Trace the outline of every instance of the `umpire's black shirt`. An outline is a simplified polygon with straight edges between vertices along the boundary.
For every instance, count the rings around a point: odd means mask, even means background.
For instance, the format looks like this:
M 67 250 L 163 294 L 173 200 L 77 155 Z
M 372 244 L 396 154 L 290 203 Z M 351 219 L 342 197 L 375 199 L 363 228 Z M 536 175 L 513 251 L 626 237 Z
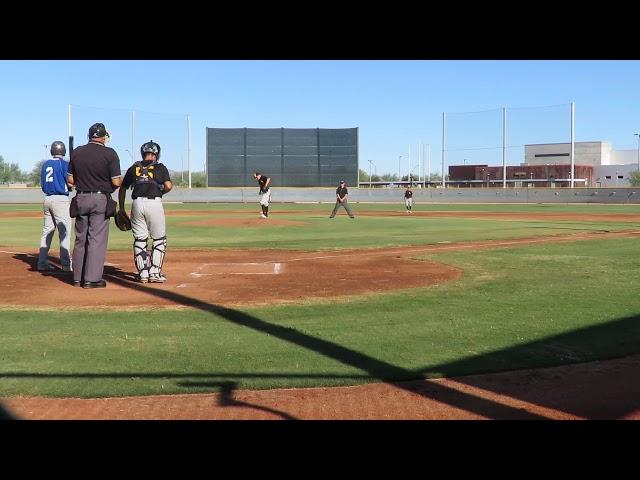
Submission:
M 85 145 L 79 146 L 70 153 L 69 174 L 73 175 L 76 189 L 80 192 L 87 191 L 99 191 L 107 193 L 112 193 L 114 188 L 111 182 L 111 178 L 116 178 L 121 176 L 119 157 L 114 149 L 105 146 L 98 142 L 90 142 Z

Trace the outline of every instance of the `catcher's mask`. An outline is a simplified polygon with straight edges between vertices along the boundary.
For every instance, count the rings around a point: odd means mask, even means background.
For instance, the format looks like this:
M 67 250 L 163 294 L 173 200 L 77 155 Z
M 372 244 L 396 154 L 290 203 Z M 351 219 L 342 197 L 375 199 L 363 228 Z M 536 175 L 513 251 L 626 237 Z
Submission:
M 159 144 L 158 144 L 152 140 L 143 144 L 140 149 L 141 154 L 143 161 L 145 158 L 147 153 L 153 153 L 156 157 L 156 161 L 159 161 L 160 157 L 160 153 L 161 149 Z

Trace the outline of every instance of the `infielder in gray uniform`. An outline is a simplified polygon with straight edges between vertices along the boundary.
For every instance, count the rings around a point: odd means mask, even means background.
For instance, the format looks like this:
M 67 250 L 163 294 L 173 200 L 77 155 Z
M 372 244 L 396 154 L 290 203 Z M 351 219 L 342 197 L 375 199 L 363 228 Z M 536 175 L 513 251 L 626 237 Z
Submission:
M 133 164 L 126 172 L 118 196 L 120 210 L 125 210 L 125 198 L 127 188 L 132 187 L 132 201 L 131 223 L 134 240 L 133 248 L 134 262 L 138 272 L 138 280 L 143 283 L 151 282 L 160 283 L 166 282 L 166 278 L 162 272 L 162 268 L 167 245 L 165 215 L 161 199 L 164 194 L 169 192 L 173 187 L 168 170 L 163 164 L 159 163 L 161 147 L 152 140 L 143 144 L 140 149 L 142 160 Z M 150 255 L 147 251 L 147 245 L 150 235 L 152 239 L 152 249 Z
M 408 184 L 404 193 L 405 206 L 406 208 L 406 213 L 412 213 L 413 197 L 413 193 L 410 186 Z

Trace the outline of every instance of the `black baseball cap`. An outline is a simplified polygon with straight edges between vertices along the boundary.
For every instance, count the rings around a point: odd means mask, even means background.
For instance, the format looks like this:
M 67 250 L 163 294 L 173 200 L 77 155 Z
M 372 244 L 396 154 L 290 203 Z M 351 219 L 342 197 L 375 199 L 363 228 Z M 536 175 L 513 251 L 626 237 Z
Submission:
M 345 181 L 344 180 L 340 180 L 340 183 L 345 183 Z
M 93 138 L 110 137 L 110 136 L 104 124 L 102 123 L 94 123 L 89 129 L 89 138 Z

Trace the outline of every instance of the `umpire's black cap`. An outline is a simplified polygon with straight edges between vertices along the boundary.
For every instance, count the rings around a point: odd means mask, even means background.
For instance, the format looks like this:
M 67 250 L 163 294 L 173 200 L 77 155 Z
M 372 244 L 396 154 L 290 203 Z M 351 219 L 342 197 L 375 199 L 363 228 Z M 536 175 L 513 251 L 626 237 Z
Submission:
M 102 123 L 95 123 L 89 128 L 89 132 L 88 135 L 90 139 L 96 138 L 109 137 L 111 137 L 110 136 L 104 124 Z

